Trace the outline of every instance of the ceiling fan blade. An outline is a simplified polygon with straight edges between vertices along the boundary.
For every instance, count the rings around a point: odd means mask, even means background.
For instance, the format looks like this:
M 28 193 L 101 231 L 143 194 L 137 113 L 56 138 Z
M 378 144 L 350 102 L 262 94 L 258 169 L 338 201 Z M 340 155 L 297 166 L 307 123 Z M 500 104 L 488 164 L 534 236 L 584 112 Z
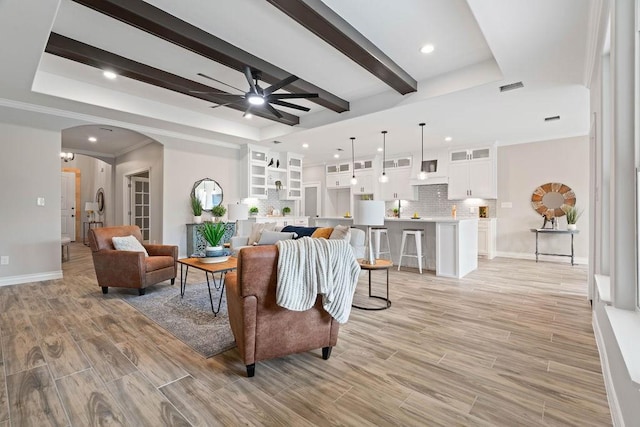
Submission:
M 197 73 L 197 75 L 217 82 L 232 88 L 239 91 L 239 92 L 244 93 L 244 90 L 237 88 L 231 85 L 214 78 L 209 76 L 202 73 Z
M 267 103 L 265 103 L 263 107 L 273 115 L 278 118 L 282 118 L 283 117 L 282 114 L 269 104 Z
M 258 93 L 255 85 L 251 71 L 251 69 L 249 66 L 245 66 L 244 71 L 245 76 L 251 88 L 251 92 L 256 94 Z
M 319 95 L 316 93 L 292 93 L 288 94 L 272 94 L 267 97 L 267 101 L 282 99 L 286 99 L 307 98 L 317 98 Z
M 270 103 L 278 105 L 285 107 L 291 108 L 307 112 L 311 110 L 309 108 L 293 104 L 283 101 L 275 100 L 271 100 Z
M 225 96 L 238 97 L 243 98 L 243 95 L 231 94 L 224 92 L 203 91 L 201 91 L 189 90 L 190 93 L 198 94 L 202 94 L 220 96 Z
M 216 108 L 225 106 L 237 103 L 237 102 L 241 100 L 235 100 L 237 101 L 232 101 L 225 103 L 212 106 L 210 108 L 214 109 Z
M 272 85 L 265 89 L 264 90 L 264 95 L 269 95 L 278 90 L 297 80 L 298 80 L 298 76 L 292 75 Z

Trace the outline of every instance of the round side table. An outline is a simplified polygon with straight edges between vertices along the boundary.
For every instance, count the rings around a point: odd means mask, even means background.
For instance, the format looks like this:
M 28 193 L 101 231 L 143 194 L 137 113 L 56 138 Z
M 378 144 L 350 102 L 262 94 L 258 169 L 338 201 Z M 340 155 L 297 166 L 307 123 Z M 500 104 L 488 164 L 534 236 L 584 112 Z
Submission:
M 385 301 L 385 305 L 381 307 L 366 307 L 353 304 L 351 307 L 364 310 L 385 310 L 391 306 L 391 302 L 389 299 L 389 270 L 393 265 L 392 261 L 384 259 L 376 259 L 375 264 L 369 264 L 363 259 L 357 259 L 361 269 L 368 271 L 368 284 L 369 288 L 368 293 L 369 298 L 376 298 Z M 386 295 L 385 297 L 373 295 L 371 291 L 371 272 L 374 270 L 386 270 Z

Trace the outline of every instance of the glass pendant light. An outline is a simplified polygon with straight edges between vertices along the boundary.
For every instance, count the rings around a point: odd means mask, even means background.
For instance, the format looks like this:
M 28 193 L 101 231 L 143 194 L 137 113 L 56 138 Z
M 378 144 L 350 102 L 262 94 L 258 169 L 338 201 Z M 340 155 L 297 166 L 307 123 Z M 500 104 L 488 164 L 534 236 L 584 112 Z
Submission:
M 425 180 L 427 177 L 427 173 L 424 169 L 424 129 L 425 123 L 420 123 L 419 125 L 421 128 L 422 137 L 421 140 L 422 145 L 421 160 L 421 169 L 418 177 L 419 177 L 420 180 Z
M 351 185 L 356 185 L 358 182 L 356 177 L 355 176 L 355 169 L 354 150 L 354 143 L 355 137 L 351 137 L 352 153 L 352 175 L 351 182 L 350 180 Z
M 379 178 L 379 182 L 382 183 L 387 183 L 389 180 L 388 176 L 386 176 L 385 168 L 386 156 L 386 136 L 387 132 L 386 130 L 381 132 L 383 135 L 383 160 L 382 165 L 383 167 L 381 176 Z

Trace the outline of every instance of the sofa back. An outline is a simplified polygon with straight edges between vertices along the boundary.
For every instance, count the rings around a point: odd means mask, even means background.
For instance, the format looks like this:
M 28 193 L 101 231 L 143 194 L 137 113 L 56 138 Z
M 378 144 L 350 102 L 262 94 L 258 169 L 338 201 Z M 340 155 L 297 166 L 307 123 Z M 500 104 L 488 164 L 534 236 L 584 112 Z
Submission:
M 143 244 L 141 231 L 139 227 L 134 225 L 125 225 L 123 226 L 97 228 L 91 228 L 89 231 L 89 243 L 92 251 L 94 252 L 105 249 L 109 249 L 114 250 L 115 248 L 112 242 L 112 237 L 125 237 L 131 235 L 135 236 L 138 241 Z

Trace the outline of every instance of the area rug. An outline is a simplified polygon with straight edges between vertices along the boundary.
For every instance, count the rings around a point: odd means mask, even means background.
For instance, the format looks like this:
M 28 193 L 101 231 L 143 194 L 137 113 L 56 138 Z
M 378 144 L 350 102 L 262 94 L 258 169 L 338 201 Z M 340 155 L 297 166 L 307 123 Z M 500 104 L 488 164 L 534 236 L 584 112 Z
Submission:
M 144 296 L 129 294 L 120 295 L 123 299 L 147 317 L 154 321 L 197 352 L 207 358 L 223 352 L 236 346 L 234 338 L 230 328 L 226 303 L 226 291 L 223 297 L 220 311 L 215 317 L 212 311 L 206 282 L 197 284 L 187 284 L 184 299 L 180 295 L 180 287 L 177 280 L 174 286 L 164 284 L 148 287 Z M 211 288 L 215 307 L 217 307 L 220 290 L 214 290 L 213 282 Z

